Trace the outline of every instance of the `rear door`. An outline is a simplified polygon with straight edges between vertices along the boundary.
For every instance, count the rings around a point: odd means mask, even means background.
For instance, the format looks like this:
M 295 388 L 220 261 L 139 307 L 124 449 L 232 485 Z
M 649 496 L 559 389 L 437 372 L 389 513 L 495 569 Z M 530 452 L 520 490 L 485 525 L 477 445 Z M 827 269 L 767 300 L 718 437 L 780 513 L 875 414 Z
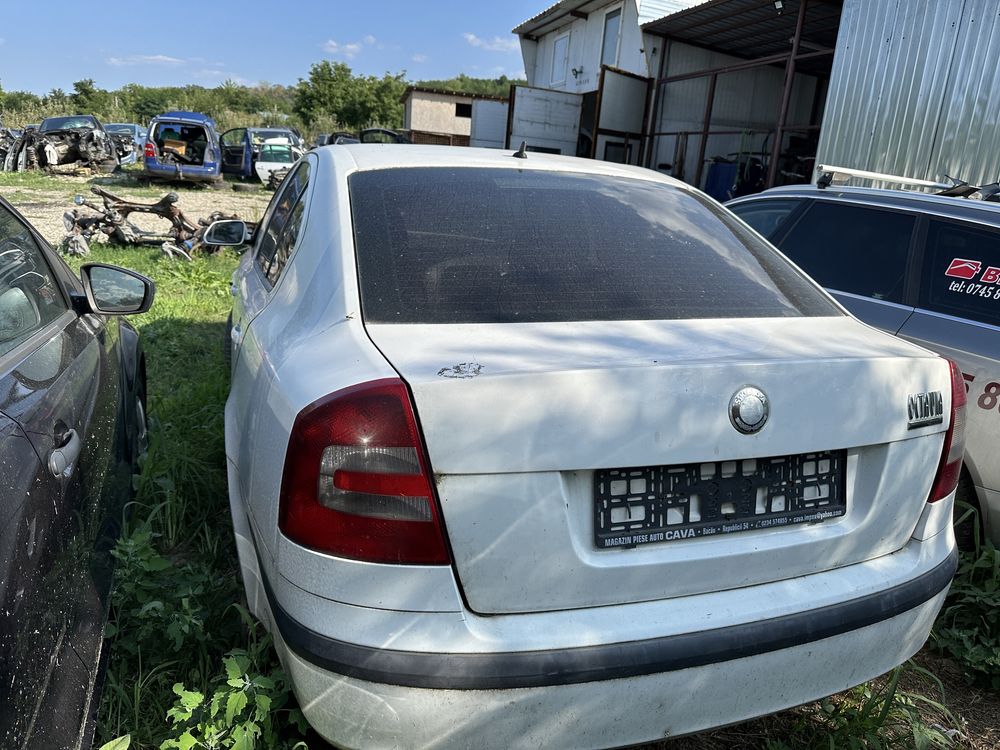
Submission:
M 996 460 L 997 446 L 1000 441 L 1000 230 L 992 227 L 934 217 L 928 219 L 927 236 L 923 256 L 917 309 L 901 329 L 900 335 L 955 360 L 961 366 L 969 391 L 966 460 L 976 486 L 1000 492 L 1000 463 Z
M 81 730 L 97 666 L 107 590 L 94 576 L 101 567 L 96 552 L 112 484 L 107 480 L 115 457 L 118 397 L 117 336 L 100 317 L 76 315 L 67 301 L 67 270 L 54 265 L 46 256 L 49 251 L 17 215 L 0 202 L 0 405 L 6 436 L 2 454 L 5 511 L 2 556 L 5 566 L 3 625 L 5 659 L 0 659 L 0 685 L 10 692 L 2 713 L 10 724 L 3 730 L 18 741 L 3 746 L 62 747 Z
M 220 137 L 222 153 L 222 172 L 245 176 L 250 174 L 251 151 L 246 128 L 236 128 L 224 132 Z
M 897 333 L 914 310 L 906 301 L 908 285 L 914 275 L 911 260 L 916 241 L 916 217 L 906 212 L 872 207 L 860 204 L 816 199 L 799 215 L 771 238 L 779 249 L 835 296 L 837 300 L 861 320 L 893 334 Z

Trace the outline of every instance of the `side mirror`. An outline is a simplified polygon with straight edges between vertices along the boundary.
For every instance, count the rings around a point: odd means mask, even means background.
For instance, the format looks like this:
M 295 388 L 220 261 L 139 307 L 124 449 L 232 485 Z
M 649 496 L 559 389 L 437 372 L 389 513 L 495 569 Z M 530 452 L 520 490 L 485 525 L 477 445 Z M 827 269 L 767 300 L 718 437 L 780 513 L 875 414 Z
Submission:
M 108 315 L 121 315 L 143 313 L 150 309 L 155 295 L 155 286 L 152 280 L 133 271 L 111 265 L 96 263 L 89 263 L 82 266 L 80 272 L 91 312 Z
M 202 237 L 202 242 L 207 245 L 230 246 L 237 246 L 245 244 L 249 240 L 250 234 L 246 222 L 239 220 L 220 220 L 212 223 Z

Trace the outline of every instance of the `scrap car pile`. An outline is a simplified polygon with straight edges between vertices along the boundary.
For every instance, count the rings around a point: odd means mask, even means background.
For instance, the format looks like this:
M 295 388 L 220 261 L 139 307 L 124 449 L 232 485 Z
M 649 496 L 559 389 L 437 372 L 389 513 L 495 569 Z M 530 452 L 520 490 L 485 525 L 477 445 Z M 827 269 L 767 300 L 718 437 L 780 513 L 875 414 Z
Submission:
M 85 174 L 99 172 L 110 173 L 118 168 L 122 160 L 130 156 L 133 151 L 132 139 L 126 135 L 107 132 L 98 120 L 90 114 L 73 116 L 47 118 L 37 127 L 28 127 L 20 131 L 0 127 L 0 170 L 5 171 L 23 171 L 42 170 L 55 174 Z

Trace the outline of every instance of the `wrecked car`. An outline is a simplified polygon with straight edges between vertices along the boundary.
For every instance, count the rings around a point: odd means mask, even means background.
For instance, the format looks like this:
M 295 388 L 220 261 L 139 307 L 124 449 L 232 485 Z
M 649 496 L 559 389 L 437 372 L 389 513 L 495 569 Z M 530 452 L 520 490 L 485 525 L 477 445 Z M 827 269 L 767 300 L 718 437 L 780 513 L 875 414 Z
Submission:
M 219 185 L 222 181 L 222 164 L 220 143 L 215 123 L 210 117 L 201 113 L 184 111 L 172 111 L 156 116 L 150 123 L 144 146 L 144 175 L 149 179 L 165 181 L 205 183 Z
M 254 165 L 254 170 L 257 176 L 263 184 L 269 185 L 271 174 L 282 169 L 286 174 L 289 169 L 302 155 L 302 151 L 287 143 L 268 143 L 262 145 Z
M 42 170 L 55 174 L 77 174 L 83 172 L 113 172 L 133 151 L 131 137 L 119 134 L 109 133 L 94 115 L 75 115 L 71 116 L 46 118 L 37 128 L 27 128 L 7 147 L 2 164 L 3 171 L 21 171 Z
M 87 200 L 81 195 L 75 196 L 74 203 L 79 207 L 87 207 L 97 214 L 85 214 L 78 208 L 66 212 L 62 218 L 67 232 L 58 248 L 63 255 L 80 256 L 90 255 L 90 242 L 108 242 L 120 245 L 159 245 L 167 257 L 189 260 L 194 252 L 214 252 L 220 248 L 203 243 L 202 236 L 205 230 L 212 222 L 225 219 L 238 219 L 238 216 L 217 212 L 195 222 L 187 218 L 178 204 L 179 196 L 174 192 L 167 193 L 157 202 L 150 204 L 128 200 L 98 186 L 92 186 L 90 191 L 101 199 L 101 204 Z M 157 216 L 169 224 L 152 229 L 138 225 L 133 220 L 132 214 Z
M 142 151 L 145 143 L 147 133 L 146 128 L 141 125 L 134 123 L 110 123 L 105 125 L 105 130 L 109 133 L 115 135 L 121 134 L 130 139 L 133 148 L 131 154 L 121 159 L 120 161 L 122 165 L 131 164 L 137 162 L 141 156 Z
M 292 162 L 296 161 L 305 151 L 298 135 L 290 128 L 234 128 L 223 133 L 220 138 L 222 146 L 223 160 L 222 172 L 237 175 L 242 178 L 251 178 L 256 171 L 259 177 L 261 173 L 256 168 L 257 162 L 261 159 L 263 147 L 268 144 L 277 145 L 282 144 L 291 148 L 295 156 Z M 266 183 L 266 176 L 261 176 L 261 180 Z

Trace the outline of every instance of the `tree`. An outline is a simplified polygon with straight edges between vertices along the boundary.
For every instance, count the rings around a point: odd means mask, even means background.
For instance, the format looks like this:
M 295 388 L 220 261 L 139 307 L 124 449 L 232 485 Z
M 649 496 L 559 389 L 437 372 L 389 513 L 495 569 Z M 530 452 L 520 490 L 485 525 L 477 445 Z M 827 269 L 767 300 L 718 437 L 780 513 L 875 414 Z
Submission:
M 84 79 L 73 83 L 73 94 L 69 95 L 74 107 L 80 114 L 94 114 L 106 112 L 111 104 L 111 96 L 108 91 L 97 88 L 93 79 Z
M 299 81 L 294 96 L 294 111 L 308 126 L 321 119 L 331 119 L 343 127 L 356 130 L 375 124 L 391 127 L 401 127 L 403 110 L 400 99 L 406 87 L 405 72 L 394 75 L 387 73 L 380 78 L 373 76 L 354 76 L 349 66 L 341 62 L 322 61 L 311 66 L 308 79 Z

